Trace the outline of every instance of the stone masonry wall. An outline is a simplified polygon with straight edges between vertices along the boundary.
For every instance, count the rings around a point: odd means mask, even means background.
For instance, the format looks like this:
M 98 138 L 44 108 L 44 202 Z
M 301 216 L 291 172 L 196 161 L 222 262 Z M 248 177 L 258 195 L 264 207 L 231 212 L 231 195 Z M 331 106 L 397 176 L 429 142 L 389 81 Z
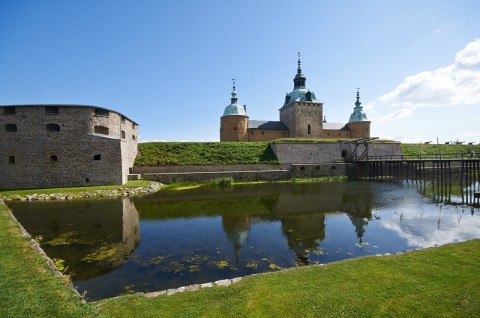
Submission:
M 340 162 L 344 160 L 344 157 L 349 156 L 354 152 L 354 145 L 348 142 L 332 143 L 319 143 L 307 142 L 303 143 L 299 142 L 276 142 L 271 144 L 272 149 L 281 164 L 309 164 L 335 162 Z M 400 143 L 369 143 L 369 147 L 368 152 L 369 156 L 382 156 L 401 155 Z M 359 154 L 363 152 L 365 148 L 362 144 L 358 148 L 357 153 Z
M 0 172 L 0 189 L 56 187 L 112 184 L 120 184 L 126 182 L 128 171 L 127 166 L 132 166 L 136 154 L 138 129 L 137 125 L 117 112 L 91 106 L 55 105 L 19 105 L 15 106 L 0 106 Z M 47 107 L 57 107 L 58 112 L 54 111 L 50 113 L 46 112 Z M 94 112 L 98 108 L 101 114 Z M 98 133 L 99 129 L 103 134 Z

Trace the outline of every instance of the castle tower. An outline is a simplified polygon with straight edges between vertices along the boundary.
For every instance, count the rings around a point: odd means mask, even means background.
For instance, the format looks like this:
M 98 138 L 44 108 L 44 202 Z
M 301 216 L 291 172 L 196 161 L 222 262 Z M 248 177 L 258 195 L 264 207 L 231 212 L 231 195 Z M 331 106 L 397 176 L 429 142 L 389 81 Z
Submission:
M 246 106 L 244 105 L 238 104 L 238 100 L 235 85 L 235 80 L 233 80 L 233 89 L 231 95 L 231 103 L 225 108 L 223 116 L 221 117 L 220 132 L 220 142 L 228 141 L 233 142 L 243 141 L 247 141 L 248 116 L 246 116 Z
M 317 100 L 313 92 L 306 88 L 306 77 L 302 74 L 301 66 L 300 53 L 298 53 L 298 64 L 297 73 L 294 79 L 294 90 L 291 92 L 286 94 L 284 104 L 279 111 L 280 113 L 280 121 L 284 123 L 289 129 L 289 138 L 320 138 L 323 130 L 323 104 Z
M 364 113 L 363 108 L 359 99 L 359 89 L 357 89 L 357 93 L 355 105 L 353 113 L 351 115 L 347 126 L 350 130 L 351 138 L 370 138 L 370 126 L 371 122 L 367 118 L 366 114 Z

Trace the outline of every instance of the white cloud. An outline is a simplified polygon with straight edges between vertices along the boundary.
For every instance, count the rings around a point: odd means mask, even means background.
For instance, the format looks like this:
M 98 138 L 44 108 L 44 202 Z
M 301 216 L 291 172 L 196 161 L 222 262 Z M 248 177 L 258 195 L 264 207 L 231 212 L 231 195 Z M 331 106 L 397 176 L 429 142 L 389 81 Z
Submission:
M 465 48 L 460 51 L 456 54 L 455 63 L 432 71 L 421 72 L 411 76 L 406 77 L 393 91 L 383 95 L 378 99 L 382 104 L 386 104 L 396 108 L 395 110 L 380 118 L 380 121 L 389 121 L 402 119 L 411 116 L 415 113 L 415 109 L 423 107 L 450 107 L 466 105 L 480 104 L 480 38 L 467 44 Z

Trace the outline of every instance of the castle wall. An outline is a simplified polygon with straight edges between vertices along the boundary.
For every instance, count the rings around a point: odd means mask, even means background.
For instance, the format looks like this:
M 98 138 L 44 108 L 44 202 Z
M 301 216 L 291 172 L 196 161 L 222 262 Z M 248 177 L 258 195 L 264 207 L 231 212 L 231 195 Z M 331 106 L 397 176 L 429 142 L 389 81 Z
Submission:
M 322 136 L 323 126 L 323 103 L 307 102 L 293 102 L 293 103 L 286 105 L 280 109 L 280 120 L 289 128 L 289 138 L 319 138 Z
M 312 164 L 338 162 L 342 162 L 344 158 L 349 156 L 353 153 L 355 148 L 354 145 L 348 142 L 330 143 L 325 143 L 307 142 L 303 143 L 299 142 L 275 142 L 270 145 L 278 160 L 282 164 Z M 391 142 L 393 143 L 368 143 L 368 156 L 397 156 L 402 154 L 399 143 Z M 356 153 L 361 154 L 365 149 L 364 145 L 359 145 Z
M 136 155 L 138 126 L 130 120 L 116 112 L 91 106 L 45 105 L 24 105 L 20 106 L 0 106 L 0 162 L 0 189 L 58 187 L 115 184 L 121 184 L 127 181 L 128 167 L 132 166 Z
M 241 115 L 229 115 L 221 117 L 220 134 L 220 142 L 229 142 L 248 141 L 247 131 L 248 125 L 248 117 Z
M 324 129 L 322 133 L 322 138 L 351 138 L 351 131 L 349 130 L 338 130 L 328 129 Z
M 349 129 L 351 133 L 351 138 L 369 138 L 370 136 L 370 121 L 363 121 L 359 122 L 353 122 L 346 124 Z
M 252 129 L 248 129 L 247 134 L 249 143 L 250 142 L 271 141 L 281 138 L 287 138 L 288 136 L 288 130 L 270 130 Z

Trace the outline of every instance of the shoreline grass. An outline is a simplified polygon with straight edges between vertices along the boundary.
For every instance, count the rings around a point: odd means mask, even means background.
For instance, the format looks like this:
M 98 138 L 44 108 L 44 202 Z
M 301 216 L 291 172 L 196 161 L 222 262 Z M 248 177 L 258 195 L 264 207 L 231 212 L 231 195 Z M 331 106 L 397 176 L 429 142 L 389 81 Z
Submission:
M 17 224 L 10 218 L 7 207 L 0 201 L 0 307 L 0 318 L 11 317 L 99 317 L 94 304 L 85 304 L 70 287 L 66 277 L 57 277 L 46 261 L 30 244 L 30 239 L 23 237 Z

